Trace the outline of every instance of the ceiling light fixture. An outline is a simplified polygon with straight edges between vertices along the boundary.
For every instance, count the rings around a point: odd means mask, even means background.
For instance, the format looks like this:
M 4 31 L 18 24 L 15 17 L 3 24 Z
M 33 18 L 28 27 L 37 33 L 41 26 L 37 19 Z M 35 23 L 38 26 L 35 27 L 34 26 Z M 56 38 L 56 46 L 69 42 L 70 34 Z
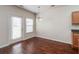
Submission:
M 41 16 L 40 15 L 40 6 L 38 6 L 38 10 L 37 19 L 38 21 L 42 21 L 43 20 Z

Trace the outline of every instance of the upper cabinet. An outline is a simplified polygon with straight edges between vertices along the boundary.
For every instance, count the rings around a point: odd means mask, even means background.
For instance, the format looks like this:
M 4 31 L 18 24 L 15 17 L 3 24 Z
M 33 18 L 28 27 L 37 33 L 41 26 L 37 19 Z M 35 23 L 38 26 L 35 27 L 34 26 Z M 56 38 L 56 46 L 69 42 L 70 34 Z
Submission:
M 79 11 L 74 11 L 76 12 L 72 12 L 72 24 L 79 24 Z

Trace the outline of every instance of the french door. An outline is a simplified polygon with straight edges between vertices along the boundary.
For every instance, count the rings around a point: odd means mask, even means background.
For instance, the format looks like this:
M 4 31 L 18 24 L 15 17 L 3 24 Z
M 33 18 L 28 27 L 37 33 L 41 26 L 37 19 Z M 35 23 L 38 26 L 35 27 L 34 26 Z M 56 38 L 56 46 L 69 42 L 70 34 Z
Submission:
M 11 40 L 18 40 L 22 38 L 22 18 L 20 17 L 11 17 Z

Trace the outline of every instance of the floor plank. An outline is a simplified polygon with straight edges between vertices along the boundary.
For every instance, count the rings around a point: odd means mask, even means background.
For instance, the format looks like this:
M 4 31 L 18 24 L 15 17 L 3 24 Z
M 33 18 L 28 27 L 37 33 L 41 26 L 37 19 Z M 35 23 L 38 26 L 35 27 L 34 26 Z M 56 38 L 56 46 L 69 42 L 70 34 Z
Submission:
M 49 40 L 42 38 L 36 37 L 32 37 L 34 38 L 31 38 L 27 40 L 16 43 L 4 48 L 1 48 L 0 50 L 0 54 L 78 54 L 78 50 L 74 50 L 71 46 L 71 45 L 63 43 L 50 40 Z

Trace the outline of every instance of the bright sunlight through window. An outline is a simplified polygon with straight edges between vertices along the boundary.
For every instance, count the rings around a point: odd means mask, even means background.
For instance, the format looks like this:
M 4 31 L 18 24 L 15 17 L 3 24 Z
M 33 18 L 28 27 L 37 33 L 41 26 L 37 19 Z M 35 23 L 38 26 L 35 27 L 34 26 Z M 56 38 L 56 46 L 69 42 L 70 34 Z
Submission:
M 26 33 L 33 32 L 33 19 L 27 18 L 26 21 Z
M 21 36 L 21 31 L 22 21 L 20 20 L 23 20 L 19 17 L 12 17 L 11 20 L 11 30 L 12 28 L 11 33 L 11 39 L 17 39 L 21 37 L 22 35 Z

